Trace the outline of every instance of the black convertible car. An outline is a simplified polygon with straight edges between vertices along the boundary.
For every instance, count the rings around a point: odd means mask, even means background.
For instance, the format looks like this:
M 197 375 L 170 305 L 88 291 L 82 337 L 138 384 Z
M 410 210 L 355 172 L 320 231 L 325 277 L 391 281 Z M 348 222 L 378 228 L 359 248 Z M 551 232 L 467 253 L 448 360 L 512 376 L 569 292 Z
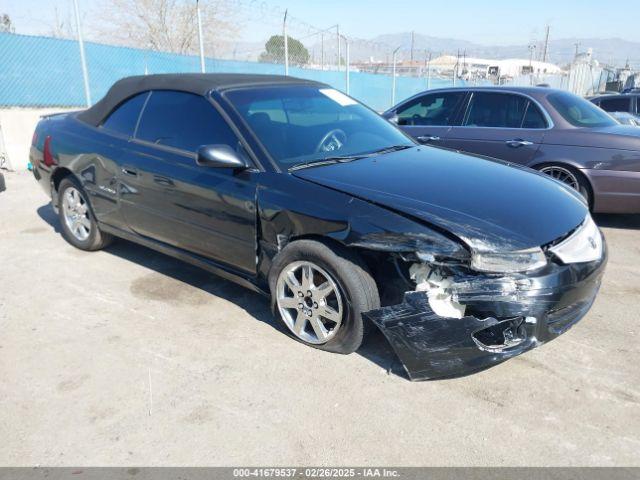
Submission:
M 519 167 L 418 144 L 368 108 L 324 84 L 287 77 L 219 74 L 131 76 L 116 83 L 102 100 L 88 110 L 44 117 L 36 128 L 30 155 L 35 177 L 51 197 L 67 241 L 82 250 L 105 248 L 115 235 L 185 260 L 271 297 L 274 309 L 294 339 L 330 352 L 349 353 L 359 348 L 371 322 L 382 330 L 413 379 L 459 376 L 487 368 L 556 337 L 582 318 L 594 301 L 607 258 L 604 241 L 579 193 L 548 177 Z

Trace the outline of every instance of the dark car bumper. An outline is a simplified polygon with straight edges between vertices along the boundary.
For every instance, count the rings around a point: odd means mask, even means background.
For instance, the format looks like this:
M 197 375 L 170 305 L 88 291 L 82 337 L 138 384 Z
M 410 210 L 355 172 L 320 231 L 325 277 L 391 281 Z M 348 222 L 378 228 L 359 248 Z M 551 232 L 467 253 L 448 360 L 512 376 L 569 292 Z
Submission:
M 458 300 L 477 315 L 467 315 L 460 319 L 442 317 L 434 313 L 424 292 L 406 292 L 403 303 L 368 312 L 364 314 L 379 327 L 402 362 L 411 380 L 421 380 L 464 376 L 488 368 L 554 339 L 579 321 L 589 311 L 599 289 L 607 258 L 606 248 L 600 261 L 581 264 L 553 265 L 536 274 L 517 278 L 489 277 L 461 281 L 454 286 Z

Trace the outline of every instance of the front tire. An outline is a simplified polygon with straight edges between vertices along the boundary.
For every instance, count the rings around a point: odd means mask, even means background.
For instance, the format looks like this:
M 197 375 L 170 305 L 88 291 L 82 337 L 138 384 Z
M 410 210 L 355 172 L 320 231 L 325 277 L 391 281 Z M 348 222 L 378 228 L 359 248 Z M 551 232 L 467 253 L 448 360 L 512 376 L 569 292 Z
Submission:
M 341 246 L 313 240 L 298 240 L 287 245 L 274 259 L 269 278 L 270 289 L 276 312 L 292 338 L 318 349 L 346 355 L 357 350 L 362 344 L 366 329 L 362 313 L 380 307 L 380 301 L 376 284 L 363 261 L 353 252 Z
M 86 193 L 80 184 L 75 178 L 68 176 L 61 181 L 58 190 L 58 206 L 59 218 L 62 229 L 62 235 L 70 244 L 82 250 L 93 251 L 106 247 L 112 240 L 112 236 L 100 231 L 96 221 Z

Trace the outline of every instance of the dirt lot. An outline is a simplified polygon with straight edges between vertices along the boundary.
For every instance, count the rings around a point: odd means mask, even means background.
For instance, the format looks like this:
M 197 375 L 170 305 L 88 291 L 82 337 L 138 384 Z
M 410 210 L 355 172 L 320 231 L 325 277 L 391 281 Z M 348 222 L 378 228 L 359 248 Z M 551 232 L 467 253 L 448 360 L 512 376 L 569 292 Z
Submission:
M 317 351 L 290 340 L 272 318 L 266 300 L 235 285 L 147 249 L 120 240 L 106 251 L 86 254 L 68 245 L 57 231 L 57 218 L 30 173 L 5 174 L 8 190 L 0 195 L 0 465 L 239 465 L 640 465 L 640 350 L 638 346 L 640 299 L 640 217 L 598 217 L 610 247 L 610 260 L 601 293 L 593 309 L 577 326 L 556 341 L 487 371 L 463 379 L 410 383 L 380 334 L 359 354 L 340 356 Z

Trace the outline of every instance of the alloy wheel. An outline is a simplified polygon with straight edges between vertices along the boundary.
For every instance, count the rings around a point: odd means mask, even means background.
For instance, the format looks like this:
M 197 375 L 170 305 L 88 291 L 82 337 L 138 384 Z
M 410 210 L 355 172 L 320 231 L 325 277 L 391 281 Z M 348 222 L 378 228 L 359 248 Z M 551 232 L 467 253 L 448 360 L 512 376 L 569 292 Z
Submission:
M 91 233 L 91 222 L 88 215 L 88 205 L 82 194 L 75 187 L 69 187 L 64 192 L 62 200 L 62 208 L 65 222 L 69 230 L 76 239 L 80 241 L 86 241 L 89 237 Z
M 296 261 L 285 267 L 279 275 L 276 286 L 276 300 L 279 311 L 286 325 L 295 336 L 308 343 L 315 344 L 324 344 L 336 335 L 342 323 L 344 310 L 342 297 L 336 283 L 326 271 L 311 262 L 305 261 Z
M 565 168 L 557 166 L 549 166 L 541 169 L 540 171 L 565 184 L 569 186 L 575 190 L 580 191 L 580 186 L 577 177 L 572 172 Z

